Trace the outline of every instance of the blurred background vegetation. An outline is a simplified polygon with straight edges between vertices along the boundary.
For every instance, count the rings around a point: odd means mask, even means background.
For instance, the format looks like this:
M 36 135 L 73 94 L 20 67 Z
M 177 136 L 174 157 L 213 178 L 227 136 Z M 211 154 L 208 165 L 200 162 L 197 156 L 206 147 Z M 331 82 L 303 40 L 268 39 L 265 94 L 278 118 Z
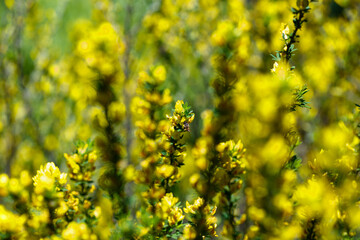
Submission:
M 94 138 L 89 112 L 92 106 L 91 99 L 86 99 L 86 88 L 91 86 L 91 79 L 75 78 L 69 70 L 70 59 L 74 57 L 78 39 L 90 37 L 89 28 L 96 28 L 104 22 L 110 22 L 125 50 L 122 55 L 116 56 L 122 72 L 119 78 L 119 88 L 113 89 L 119 97 L 130 99 L 134 96 L 139 72 L 160 64 L 166 67 L 167 74 L 166 87 L 170 88 L 174 100 L 184 99 L 193 107 L 198 116 L 192 130 L 191 139 L 197 139 L 201 130 L 201 111 L 212 107 L 213 88 L 209 85 L 217 74 L 211 63 L 218 49 L 215 42 L 227 37 L 220 36 L 230 22 L 237 26 L 236 33 L 240 43 L 236 47 L 238 75 L 242 83 L 254 82 L 272 67 L 272 59 L 270 55 L 281 47 L 280 29 L 283 23 L 291 24 L 290 6 L 295 6 L 295 1 L 145 1 L 82 1 L 25 1 L 5 0 L 0 3 L 1 53 L 1 161 L 2 171 L 9 173 L 12 167 L 15 176 L 22 167 L 34 171 L 44 161 L 62 162 L 62 153 L 69 151 L 76 140 Z M 309 89 L 308 98 L 312 109 L 303 113 L 305 136 L 304 140 L 310 144 L 316 143 L 318 130 L 336 121 L 354 108 L 354 103 L 358 102 L 359 74 L 358 64 L 359 42 L 358 1 L 335 0 L 318 1 L 308 18 L 309 23 L 301 31 L 301 40 L 293 60 L 296 64 L 297 76 L 305 81 Z M 238 93 L 236 97 L 237 111 L 246 111 L 251 107 L 250 100 Z M 129 120 L 127 137 L 133 140 L 134 122 Z M 237 136 L 246 135 L 239 131 Z
M 136 124 L 143 117 L 136 107 L 136 98 L 139 94 L 139 79 L 142 72 L 150 72 L 162 65 L 166 71 L 152 74 L 164 75 L 166 79 L 161 89 L 170 89 L 172 100 L 160 112 L 163 120 L 178 99 L 188 102 L 196 116 L 187 140 L 189 146 L 181 186 L 177 190 L 181 200 L 191 199 L 195 194 L 188 186 L 188 179 L 194 172 L 194 155 L 191 150 L 203 132 L 204 126 L 201 115 L 207 109 L 213 109 L 216 114 L 221 108 L 218 104 L 227 99 L 233 103 L 231 128 L 223 130 L 228 139 L 242 140 L 250 155 L 262 149 L 275 131 L 277 121 L 287 121 L 277 116 L 277 110 L 283 100 L 277 82 L 270 70 L 273 66 L 272 54 L 284 47 L 281 35 L 284 24 L 292 25 L 293 13 L 289 10 L 296 5 L 296 1 L 256 0 L 102 0 L 0 0 L 0 171 L 17 178 L 23 170 L 28 170 L 33 176 L 42 164 L 50 161 L 65 169 L 64 153 L 73 151 L 75 141 L 93 139 L 99 147 L 109 146 L 109 138 L 120 144 L 111 155 L 125 160 L 119 168 L 126 169 L 131 165 L 138 169 L 141 161 L 141 148 L 135 133 L 138 128 Z M 311 13 L 306 16 L 307 21 L 298 33 L 300 37 L 294 55 L 290 61 L 295 67 L 291 88 L 300 88 L 306 85 L 309 90 L 305 97 L 310 109 L 298 109 L 296 117 L 290 116 L 288 120 L 295 123 L 302 143 L 297 149 L 297 155 L 306 162 L 315 158 L 322 149 L 335 149 L 352 141 L 342 124 L 348 126 L 350 132 L 357 131 L 353 115 L 356 111 L 355 103 L 360 103 L 360 18 L 360 2 L 356 0 L 320 0 L 311 4 Z M 235 80 L 231 85 L 231 97 L 221 95 L 219 84 L 228 72 Z M 303 170 L 302 176 L 311 176 L 311 167 Z M 225 70 L 218 66 L 219 61 L 229 63 Z M 109 126 L 109 117 L 113 116 L 111 131 L 106 130 Z

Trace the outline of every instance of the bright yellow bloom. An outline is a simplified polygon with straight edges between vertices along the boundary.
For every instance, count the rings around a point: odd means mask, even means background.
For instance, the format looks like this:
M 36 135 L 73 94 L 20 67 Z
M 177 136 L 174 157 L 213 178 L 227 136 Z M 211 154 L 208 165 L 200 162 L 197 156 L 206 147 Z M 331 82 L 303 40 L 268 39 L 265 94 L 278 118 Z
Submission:
M 68 167 L 69 167 L 70 170 L 71 168 L 71 172 L 75 174 L 79 173 L 80 169 L 80 166 L 77 164 L 80 163 L 80 158 L 78 154 L 68 155 L 66 152 L 64 155 L 65 159 L 66 157 Z
M 7 211 L 3 205 L 0 205 L 0 232 L 3 233 L 10 233 L 15 238 L 13 239 L 18 239 L 14 236 L 21 236 L 24 232 L 24 224 L 26 220 L 26 216 L 19 216 L 9 211 Z
M 169 209 L 174 206 L 178 202 L 178 198 L 174 197 L 172 193 L 167 193 L 161 200 L 162 205 Z
M 165 178 L 169 178 L 174 173 L 175 167 L 171 165 L 163 164 L 165 165 L 162 165 L 156 168 L 156 174 L 161 177 Z
M 118 122 L 122 121 L 122 120 L 125 116 L 126 110 L 125 105 L 121 102 L 112 102 L 109 107 L 109 110 L 108 114 L 110 119 L 114 122 Z
M 97 239 L 96 235 L 92 234 L 90 229 L 89 229 L 85 223 L 83 223 L 71 222 L 62 233 L 62 237 L 66 240 L 95 240 Z
M 40 227 L 48 224 L 50 220 L 50 214 L 48 209 L 37 209 L 37 210 L 32 212 L 31 214 L 31 218 L 27 221 L 28 225 L 33 228 L 36 229 L 40 228 Z
M 156 211 L 158 216 L 163 220 L 168 220 L 169 225 L 174 225 L 184 219 L 184 216 L 182 211 L 179 207 L 175 207 L 178 202 L 178 198 L 174 197 L 172 193 L 167 193 L 161 200 L 160 202 L 156 204 Z
M 169 216 L 168 217 L 168 221 L 170 226 L 174 225 L 184 219 L 184 216 L 182 210 L 178 207 L 174 208 L 172 208 Z
M 21 185 L 25 186 L 25 187 L 30 185 L 32 182 L 31 176 L 28 171 L 25 170 L 20 173 L 20 178 L 19 178 Z
M 184 228 L 183 235 L 184 239 L 195 239 L 196 237 L 196 232 L 194 228 L 189 224 L 187 224 Z
M 158 66 L 154 69 L 152 73 L 155 79 L 156 79 L 160 82 L 161 82 L 165 81 L 166 77 L 166 70 L 164 66 L 160 65 Z
M 50 191 L 59 190 L 59 186 L 60 187 L 66 184 L 67 180 L 67 174 L 65 173 L 61 173 L 58 167 L 56 167 L 54 163 L 50 162 L 45 165 L 40 167 L 40 170 L 37 171 L 37 175 L 33 177 L 34 184 L 35 188 L 35 192 L 38 194 L 42 194 L 46 191 Z
M 184 110 L 183 106 L 184 102 L 182 100 L 178 100 L 175 105 L 175 110 L 174 115 L 176 114 L 180 114 L 184 112 Z
M 69 209 L 67 205 L 67 202 L 63 201 L 62 202 L 61 200 L 60 205 L 55 211 L 56 215 L 59 217 L 64 216 L 65 214 L 68 210 Z
M 198 197 L 194 202 L 194 203 L 192 206 L 187 200 L 186 204 L 186 208 L 184 208 L 184 212 L 187 213 L 197 214 L 196 213 L 196 211 L 204 204 L 204 200 L 200 197 Z
M 8 193 L 8 188 L 7 190 L 8 186 L 9 178 L 7 174 L 4 173 L 0 175 L 0 195 L 1 197 L 5 197 Z

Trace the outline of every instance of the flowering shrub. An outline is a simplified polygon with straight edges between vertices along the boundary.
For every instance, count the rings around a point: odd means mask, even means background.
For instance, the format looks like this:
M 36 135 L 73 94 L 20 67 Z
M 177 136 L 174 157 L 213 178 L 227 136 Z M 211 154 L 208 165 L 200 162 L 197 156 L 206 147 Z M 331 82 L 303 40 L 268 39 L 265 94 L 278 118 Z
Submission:
M 0 0 L 0 239 L 180 239 L 184 240 L 225 239 L 243 240 L 256 239 L 360 239 L 360 190 L 359 186 L 360 110 L 358 57 L 360 53 L 360 22 L 359 17 L 360 1 L 332 0 L 327 1 L 293 0 L 289 1 L 197 0 L 114 1 L 110 0 L 74 1 Z

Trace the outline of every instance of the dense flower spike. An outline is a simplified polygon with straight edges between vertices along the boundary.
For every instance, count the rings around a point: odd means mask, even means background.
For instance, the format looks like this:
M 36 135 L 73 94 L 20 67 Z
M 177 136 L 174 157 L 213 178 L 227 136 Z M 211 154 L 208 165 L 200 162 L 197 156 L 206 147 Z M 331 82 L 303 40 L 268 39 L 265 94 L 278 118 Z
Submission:
M 167 75 L 165 67 L 162 64 L 151 68 L 148 72 L 143 71 L 139 73 L 138 86 L 137 90 L 138 96 L 133 99 L 132 106 L 132 111 L 136 119 L 135 125 L 139 129 L 135 132 L 138 140 L 137 144 L 140 146 L 141 170 L 136 172 L 134 178 L 135 182 L 143 184 L 147 189 L 140 194 L 143 201 L 143 205 L 146 211 L 138 211 L 138 217 L 143 225 L 138 237 L 149 236 L 154 233 L 156 226 L 163 227 L 164 219 L 148 222 L 144 221 L 150 213 L 153 218 L 157 210 L 157 204 L 165 194 L 165 189 L 161 187 L 159 177 L 168 177 L 173 173 L 167 170 L 166 166 L 159 166 L 160 158 L 159 152 L 161 148 L 161 133 L 165 131 L 169 124 L 165 117 L 165 111 L 166 107 L 172 100 L 169 89 L 163 87 Z
M 172 116 L 167 116 L 171 124 L 169 128 L 163 133 L 162 140 L 162 145 L 164 150 L 160 153 L 162 158 L 160 163 L 161 165 L 156 170 L 158 176 L 162 178 L 161 186 L 165 188 L 166 192 L 169 192 L 172 185 L 178 181 L 180 177 L 178 169 L 184 164 L 184 158 L 186 154 L 185 149 L 186 151 L 185 145 L 183 142 L 183 138 L 185 133 L 190 131 L 190 124 L 194 119 L 195 115 L 189 106 L 180 100 L 176 102 L 174 111 Z
M 161 133 L 161 137 L 159 140 L 154 134 L 155 139 L 151 140 L 150 135 L 148 140 L 154 142 L 154 148 L 151 149 L 160 151 L 160 155 L 156 155 L 148 149 L 146 152 L 149 154 L 148 158 L 152 159 L 151 165 L 149 164 L 144 165 L 147 159 L 142 162 L 142 172 L 149 174 L 151 181 L 147 182 L 149 189 L 141 195 L 148 200 L 148 205 L 147 211 L 155 221 L 150 224 L 151 231 L 146 232 L 147 236 L 153 235 L 160 237 L 172 234 L 176 237 L 179 232 L 178 228 L 184 218 L 181 208 L 177 204 L 178 200 L 171 191 L 171 188 L 179 181 L 180 177 L 179 168 L 183 165 L 186 147 L 183 138 L 185 133 L 190 132 L 190 124 L 194 119 L 195 115 L 188 105 L 179 99 L 175 105 L 172 116 L 167 116 L 169 122 L 168 129 Z M 146 171 L 150 169 L 155 170 L 155 174 Z M 147 176 L 138 176 L 142 178 Z
M 236 226 L 242 223 L 241 217 L 239 211 L 237 211 L 238 206 L 237 206 L 239 198 L 239 190 L 241 190 L 243 183 L 244 175 L 246 171 L 247 163 L 244 157 L 245 152 L 246 152 L 241 141 L 235 142 L 231 140 L 229 141 L 220 143 L 216 148 L 219 156 L 219 159 L 223 165 L 222 164 L 222 168 L 218 168 L 214 176 L 217 176 L 217 180 L 214 184 L 221 189 L 222 189 L 220 197 L 221 204 L 225 213 L 224 221 L 224 228 L 222 233 L 223 237 L 236 238 L 241 234 Z
M 67 165 L 69 169 L 69 175 L 71 180 L 77 181 L 81 182 L 82 181 L 89 183 L 92 182 L 92 175 L 94 174 L 95 166 L 95 161 L 98 159 L 96 151 L 92 151 L 90 146 L 87 144 L 81 144 L 73 155 L 65 154 L 64 155 L 67 161 Z
M 99 218 L 100 210 L 99 208 L 94 206 L 92 199 L 93 199 L 92 195 L 96 189 L 92 178 L 95 171 L 95 163 L 98 157 L 97 151 L 93 149 L 92 142 L 88 143 L 80 142 L 77 145 L 77 149 L 73 155 L 65 154 L 64 155 L 67 161 L 67 165 L 69 170 L 69 176 L 73 183 L 72 186 L 68 186 L 65 196 L 65 201 L 57 210 L 57 214 L 60 216 L 65 216 L 67 220 L 75 221 L 76 220 L 84 221 L 90 227 L 94 226 Z
M 134 99 L 132 109 L 136 117 L 140 119 L 136 121 L 136 125 L 138 128 L 136 134 L 139 139 L 139 144 L 142 144 L 142 149 L 140 154 L 143 159 L 141 163 L 142 170 L 136 177 L 136 181 L 144 184 L 148 184 L 151 189 L 154 186 L 156 177 L 155 171 L 159 160 L 159 154 L 161 133 L 165 131 L 167 126 L 167 122 L 164 114 L 165 106 L 171 102 L 172 98 L 171 98 L 169 89 L 163 89 L 163 83 L 166 77 L 166 71 L 164 66 L 160 65 L 152 69 L 149 74 L 146 72 L 141 72 L 139 75 L 139 82 L 138 91 L 139 97 Z M 156 201 L 160 199 L 153 199 Z

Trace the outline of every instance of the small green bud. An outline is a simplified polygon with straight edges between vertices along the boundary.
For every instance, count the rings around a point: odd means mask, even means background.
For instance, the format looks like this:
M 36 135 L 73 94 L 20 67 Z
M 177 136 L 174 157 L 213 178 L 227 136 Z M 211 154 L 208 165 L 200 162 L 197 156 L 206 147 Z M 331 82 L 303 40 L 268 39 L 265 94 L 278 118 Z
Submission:
M 301 9 L 306 9 L 304 8 L 308 7 L 309 3 L 309 1 L 307 0 L 297 0 L 297 6 Z

